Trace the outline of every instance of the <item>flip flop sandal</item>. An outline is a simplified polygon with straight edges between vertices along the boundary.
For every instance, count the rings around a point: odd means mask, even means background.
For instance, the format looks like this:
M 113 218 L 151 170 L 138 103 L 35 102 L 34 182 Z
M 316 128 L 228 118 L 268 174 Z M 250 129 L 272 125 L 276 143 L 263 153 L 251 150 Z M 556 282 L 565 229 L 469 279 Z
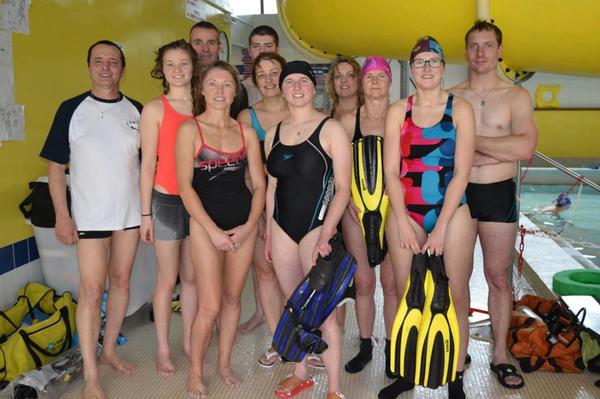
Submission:
M 311 354 L 307 356 L 307 362 L 308 366 L 320 370 L 325 369 L 325 365 L 322 360 L 320 356 L 315 354 Z
M 289 398 L 293 397 L 297 395 L 303 391 L 313 386 L 314 382 L 311 375 L 306 380 L 302 380 L 298 377 L 292 373 L 287 376 L 280 382 L 278 386 L 274 391 L 275 395 L 280 398 Z M 291 379 L 295 379 L 300 382 L 291 389 L 283 387 L 283 383 Z
M 525 383 L 523 378 L 517 371 L 515 367 L 511 364 L 506 363 L 496 364 L 490 363 L 490 367 L 491 371 L 495 373 L 500 384 L 509 389 L 518 389 L 523 387 Z M 521 379 L 521 382 L 517 384 L 511 384 L 506 381 L 510 377 L 517 377 Z
M 328 392 L 326 399 L 346 399 L 345 395 L 339 392 Z
M 265 368 L 271 368 L 281 360 L 281 358 L 279 354 L 275 350 L 271 350 L 271 348 L 269 348 L 259 357 L 258 361 L 259 365 Z

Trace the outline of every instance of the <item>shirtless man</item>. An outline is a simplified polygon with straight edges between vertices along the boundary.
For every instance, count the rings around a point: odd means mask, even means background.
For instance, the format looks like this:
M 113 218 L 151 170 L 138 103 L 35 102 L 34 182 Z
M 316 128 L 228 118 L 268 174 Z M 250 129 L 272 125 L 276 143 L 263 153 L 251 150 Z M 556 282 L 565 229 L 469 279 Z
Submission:
M 494 349 L 490 366 L 502 385 L 512 390 L 524 386 L 524 379 L 509 362 L 506 341 L 512 307 L 511 270 L 518 217 L 515 194 L 515 178 L 517 161 L 531 158 L 535 149 L 537 138 L 537 130 L 533 116 L 532 99 L 527 91 L 501 79 L 497 74 L 497 61 L 502 55 L 502 33 L 498 27 L 485 21 L 477 21 L 465 36 L 466 54 L 469 70 L 469 79 L 450 90 L 471 103 L 475 112 L 476 132 L 476 151 L 467 192 L 467 198 L 472 218 L 473 247 L 478 233 L 483 251 L 485 277 L 489 287 L 488 304 L 493 329 Z

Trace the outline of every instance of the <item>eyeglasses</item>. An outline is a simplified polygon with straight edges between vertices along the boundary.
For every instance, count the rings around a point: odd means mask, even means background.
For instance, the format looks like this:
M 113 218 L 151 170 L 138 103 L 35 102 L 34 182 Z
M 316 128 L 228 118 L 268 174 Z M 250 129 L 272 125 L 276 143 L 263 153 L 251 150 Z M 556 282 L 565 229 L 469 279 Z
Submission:
M 420 59 L 415 59 L 412 61 L 412 65 L 416 68 L 420 69 L 425 67 L 425 65 L 429 65 L 429 67 L 433 68 L 437 68 L 441 66 L 443 63 L 442 59 L 437 58 L 433 58 L 428 60 Z

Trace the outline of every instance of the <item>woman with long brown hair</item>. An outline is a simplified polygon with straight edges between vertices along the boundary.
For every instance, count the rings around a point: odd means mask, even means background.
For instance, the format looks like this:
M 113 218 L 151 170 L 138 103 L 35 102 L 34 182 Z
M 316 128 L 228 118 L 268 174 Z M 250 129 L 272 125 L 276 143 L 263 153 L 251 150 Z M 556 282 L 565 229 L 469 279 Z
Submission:
M 190 230 L 191 252 L 198 297 L 198 308 L 192 327 L 188 396 L 194 399 L 206 399 L 208 392 L 204 379 L 203 362 L 216 320 L 219 319 L 219 345 L 218 370 L 224 382 L 231 387 L 236 387 L 242 382 L 231 366 L 231 354 L 240 317 L 240 298 L 253 253 L 257 231 L 256 226 L 264 208 L 265 190 L 264 172 L 259 143 L 255 131 L 230 117 L 229 112 L 240 85 L 236 72 L 228 63 L 218 61 L 205 68 L 199 78 L 199 85 L 195 98 L 194 118 L 181 126 L 176 145 L 177 171 L 179 190 L 185 206 L 190 215 Z M 246 185 L 245 176 L 248 170 L 250 184 Z
M 150 76 L 161 80 L 164 94 L 145 105 L 141 117 L 140 126 L 142 158 L 140 176 L 140 187 L 142 210 L 140 233 L 142 241 L 154 244 L 157 261 L 157 270 L 153 301 L 153 310 L 157 341 L 156 369 L 159 375 L 170 376 L 175 375 L 175 367 L 172 361 L 168 341 L 172 296 L 179 272 L 181 283 L 181 295 L 183 334 L 183 347 L 185 354 L 189 357 L 191 324 L 195 313 L 197 299 L 189 249 L 189 216 L 184 207 L 178 191 L 175 161 L 175 144 L 179 127 L 184 121 L 192 118 L 193 102 L 192 95 L 196 73 L 196 55 L 193 49 L 185 40 L 181 39 L 167 44 L 158 49 L 154 67 Z

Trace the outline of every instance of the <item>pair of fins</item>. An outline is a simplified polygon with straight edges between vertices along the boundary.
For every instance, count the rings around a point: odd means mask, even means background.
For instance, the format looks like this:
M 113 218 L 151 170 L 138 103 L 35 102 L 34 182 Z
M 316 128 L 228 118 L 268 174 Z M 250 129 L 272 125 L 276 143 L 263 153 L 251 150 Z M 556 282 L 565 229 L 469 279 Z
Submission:
M 321 337 L 320 326 L 329 316 L 343 298 L 346 291 L 353 283 L 353 278 L 357 267 L 357 263 L 351 254 L 346 251 L 341 235 L 337 233 L 329 242 L 332 248 L 331 253 L 324 257 L 319 256 L 316 263 L 294 291 L 285 306 L 274 335 L 272 344 L 283 360 L 300 363 L 307 354 L 314 353 L 320 354 L 327 349 L 327 344 Z
M 434 389 L 455 379 L 460 341 L 459 326 L 451 295 L 442 257 L 418 254 L 413 257 L 409 279 L 395 318 L 391 335 L 390 367 L 392 372 L 397 372 L 401 376 L 417 384 Z
M 353 144 L 353 175 L 351 191 L 353 201 L 360 211 L 359 216 L 361 223 L 362 231 L 366 243 L 368 260 L 370 267 L 375 267 L 383 261 L 387 251 L 387 246 L 385 236 L 385 225 L 387 220 L 389 205 L 389 199 L 385 192 L 385 187 L 383 169 L 383 138 L 375 135 L 369 135 L 361 138 Z

